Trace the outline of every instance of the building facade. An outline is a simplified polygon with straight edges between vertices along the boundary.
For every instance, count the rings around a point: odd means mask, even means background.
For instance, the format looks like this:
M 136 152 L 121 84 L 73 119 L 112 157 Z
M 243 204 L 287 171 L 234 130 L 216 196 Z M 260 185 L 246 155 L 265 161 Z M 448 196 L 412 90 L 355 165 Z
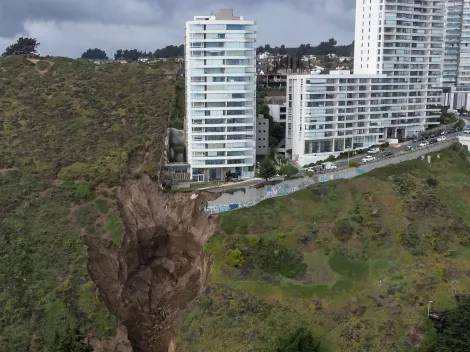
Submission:
M 446 20 L 445 43 L 445 50 L 443 66 L 443 84 L 444 88 L 443 105 L 448 106 L 452 109 L 470 109 L 470 0 L 450 0 L 446 2 Z
M 209 16 L 197 16 L 191 21 L 186 22 L 185 50 L 186 108 L 185 124 L 187 159 L 191 167 L 191 173 L 193 180 L 201 182 L 223 180 L 228 172 L 240 175 L 244 178 L 253 178 L 256 158 L 256 26 L 254 21 L 245 20 L 240 16 L 234 16 L 233 10 L 220 10 Z
M 421 91 L 417 88 L 413 90 L 409 84 L 404 84 L 401 78 L 396 78 L 382 74 L 346 74 L 342 70 L 340 75 L 334 72 L 329 75 L 297 75 L 289 76 L 288 85 L 288 113 L 287 148 L 292 149 L 292 159 L 304 165 L 326 159 L 331 155 L 335 155 L 350 150 L 367 148 L 384 142 L 388 139 L 394 139 L 406 136 L 418 136 L 426 123 L 424 113 L 426 109 Z
M 269 119 L 265 119 L 263 115 L 258 115 L 257 121 L 256 140 L 256 154 L 258 158 L 260 157 L 264 158 L 265 156 L 269 154 L 270 149 L 269 148 Z
M 366 148 L 390 139 L 397 139 L 416 136 L 430 126 L 439 124 L 440 113 L 439 108 L 442 102 L 442 72 L 444 56 L 446 13 L 446 1 L 416 0 L 356 0 L 356 9 L 354 75 L 347 71 L 333 72 L 328 75 L 293 75 L 288 77 L 288 112 L 286 148 L 292 148 L 292 158 L 303 165 L 326 159 L 330 155 L 350 150 Z

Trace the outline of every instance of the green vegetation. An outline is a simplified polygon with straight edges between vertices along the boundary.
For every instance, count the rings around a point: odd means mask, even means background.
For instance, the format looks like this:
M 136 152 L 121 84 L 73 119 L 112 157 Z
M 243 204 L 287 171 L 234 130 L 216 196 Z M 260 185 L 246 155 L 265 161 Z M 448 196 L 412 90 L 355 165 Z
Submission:
M 109 204 L 106 200 L 98 199 L 95 201 L 98 208 L 103 214 L 107 214 L 109 210 Z
M 111 231 L 111 237 L 113 241 L 115 244 L 119 244 L 121 240 L 122 232 L 123 227 L 122 220 L 118 211 L 117 210 L 110 213 L 110 214 L 108 218 L 109 228 L 110 233 Z
M 91 282 L 86 269 L 87 253 L 81 236 L 98 236 L 119 244 L 122 231 L 122 221 L 117 210 L 113 186 L 120 183 L 121 178 L 140 166 L 147 154 L 148 162 L 159 159 L 163 143 L 163 135 L 173 102 L 176 64 L 172 63 L 151 66 L 110 64 L 96 67 L 87 61 L 62 58 L 49 58 L 38 61 L 20 56 L 0 57 L 0 288 L 0 350 L 7 352 L 28 351 L 87 351 L 90 347 L 82 343 L 85 336 L 91 334 L 102 339 L 115 334 L 116 322 L 99 299 L 97 289 Z
M 286 164 L 288 165 L 284 165 L 280 168 L 279 173 L 281 175 L 285 175 L 289 177 L 291 177 L 297 174 L 298 173 L 298 169 L 292 165 L 290 164 Z
M 358 161 L 357 160 L 353 160 L 349 162 L 349 167 L 353 167 L 358 168 L 360 165 Z
M 449 313 L 446 317 L 443 332 L 442 334 L 434 335 L 431 342 L 426 350 L 428 352 L 461 352 L 468 351 L 470 344 L 470 336 L 468 333 L 468 329 L 470 322 L 470 296 L 464 296 L 459 298 L 459 300 L 457 308 Z
M 293 343 L 292 351 L 300 351 L 300 340 L 322 352 L 341 351 L 427 351 L 439 340 L 427 317 L 427 302 L 433 300 L 433 311 L 447 311 L 458 307 L 454 295 L 468 293 L 470 289 L 470 187 L 468 151 L 458 144 L 447 150 L 432 154 L 431 165 L 425 160 L 416 160 L 380 169 L 350 180 L 341 180 L 313 186 L 285 197 L 269 199 L 254 207 L 221 214 L 220 234 L 212 238 L 206 247 L 213 260 L 210 283 L 205 296 L 193 305 L 181 323 L 178 345 L 178 351 L 274 351 Z M 237 266 L 228 264 L 226 252 L 236 249 L 244 260 Z M 449 337 L 468 343 L 458 338 L 465 319 L 459 319 L 461 325 L 451 325 Z
M 258 169 L 257 170 L 257 176 L 261 178 L 263 178 L 267 181 L 269 180 L 268 179 L 276 175 L 276 168 L 273 162 L 270 158 L 265 158 L 260 164 Z
M 277 350 L 279 352 L 313 352 L 318 351 L 318 344 L 315 344 L 311 332 L 304 328 L 299 328 L 292 334 L 286 337 L 281 339 L 281 343 Z

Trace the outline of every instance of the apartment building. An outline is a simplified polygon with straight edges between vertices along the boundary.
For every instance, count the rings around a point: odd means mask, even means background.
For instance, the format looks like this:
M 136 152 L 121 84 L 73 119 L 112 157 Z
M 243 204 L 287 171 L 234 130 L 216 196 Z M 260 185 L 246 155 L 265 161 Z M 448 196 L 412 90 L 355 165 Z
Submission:
M 227 173 L 244 178 L 253 178 L 256 156 L 256 26 L 254 21 L 246 20 L 241 16 L 235 16 L 232 10 L 220 10 L 208 16 L 195 16 L 193 20 L 186 22 L 185 47 L 186 111 L 185 123 L 187 159 L 191 167 L 192 179 L 200 182 L 224 180 Z
M 288 85 L 288 102 L 289 106 L 288 119 L 287 142 L 286 148 L 292 149 L 292 159 L 304 165 L 326 159 L 331 155 L 336 155 L 345 151 L 366 148 L 396 137 L 418 135 L 423 129 L 422 121 L 425 110 L 422 93 L 419 89 L 411 91 L 408 84 L 404 84 L 401 79 L 388 76 L 384 74 L 345 74 L 343 70 L 339 75 L 334 71 L 329 75 L 299 75 L 289 76 Z
M 440 112 L 437 107 L 442 102 L 442 91 L 441 72 L 444 53 L 444 31 L 446 7 L 444 1 L 408 0 L 356 0 L 355 50 L 354 75 L 347 71 L 333 72 L 329 75 L 293 75 L 288 77 L 288 112 L 286 148 L 292 150 L 292 158 L 304 164 L 326 159 L 330 155 L 349 150 L 366 148 L 389 139 L 397 139 L 417 135 L 431 125 L 439 123 Z
M 443 105 L 447 105 L 454 109 L 458 109 L 462 108 L 470 109 L 470 0 L 450 0 L 446 2 L 446 20 L 445 43 L 445 50 L 443 66 L 443 78 L 444 94 Z

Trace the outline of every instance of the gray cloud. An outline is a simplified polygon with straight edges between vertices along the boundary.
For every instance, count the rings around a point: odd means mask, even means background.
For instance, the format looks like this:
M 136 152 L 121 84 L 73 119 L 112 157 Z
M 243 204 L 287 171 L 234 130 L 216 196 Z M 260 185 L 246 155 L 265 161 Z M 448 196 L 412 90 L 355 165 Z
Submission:
M 149 50 L 171 44 L 181 44 L 184 39 L 184 22 L 196 15 L 208 14 L 219 8 L 234 8 L 236 13 L 258 22 L 258 44 L 269 43 L 273 45 L 285 44 L 294 46 L 303 43 L 315 44 L 330 37 L 335 37 L 340 43 L 349 44 L 353 39 L 355 0 L 297 0 L 290 2 L 278 0 L 99 0 L 0 0 L 0 51 L 17 36 L 24 35 L 36 37 L 41 43 L 41 53 L 56 55 L 78 56 L 89 47 L 99 47 L 107 50 L 109 56 L 118 48 L 135 48 Z

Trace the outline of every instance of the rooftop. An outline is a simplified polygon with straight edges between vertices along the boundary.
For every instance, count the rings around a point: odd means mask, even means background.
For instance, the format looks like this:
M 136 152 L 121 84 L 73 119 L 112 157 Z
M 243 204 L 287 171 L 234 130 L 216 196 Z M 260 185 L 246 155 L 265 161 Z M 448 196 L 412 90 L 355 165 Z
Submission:
M 211 14 L 210 16 L 194 16 L 194 21 L 203 20 L 243 20 L 243 16 L 235 16 L 234 14 L 234 10 L 232 9 L 219 9 Z

